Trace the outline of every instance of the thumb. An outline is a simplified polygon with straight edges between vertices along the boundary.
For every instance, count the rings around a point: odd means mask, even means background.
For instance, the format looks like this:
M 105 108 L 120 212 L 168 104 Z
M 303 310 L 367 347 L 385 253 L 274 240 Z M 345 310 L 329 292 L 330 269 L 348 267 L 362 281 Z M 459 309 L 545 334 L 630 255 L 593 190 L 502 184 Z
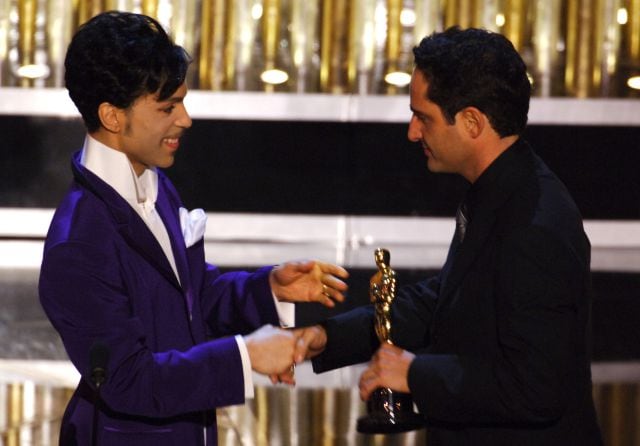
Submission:
M 314 326 L 303 329 L 296 342 L 295 348 L 294 357 L 296 363 L 302 362 L 306 358 L 312 357 L 309 351 L 312 348 L 319 351 L 313 351 L 314 356 L 324 349 L 326 343 L 326 339 L 324 336 L 324 330 L 317 326 Z
M 297 262 L 296 267 L 297 271 L 303 273 L 307 273 L 313 270 L 314 267 L 316 263 L 316 261 L 312 260 L 305 260 Z

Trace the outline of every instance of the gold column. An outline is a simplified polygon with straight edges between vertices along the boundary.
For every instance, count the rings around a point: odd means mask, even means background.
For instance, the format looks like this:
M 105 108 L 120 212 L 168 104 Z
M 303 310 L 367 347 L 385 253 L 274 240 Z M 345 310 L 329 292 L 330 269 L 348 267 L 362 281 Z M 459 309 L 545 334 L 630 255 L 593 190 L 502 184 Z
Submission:
M 499 31 L 497 23 L 497 16 L 500 11 L 500 0 L 477 0 L 475 15 L 475 24 L 474 26 L 497 32 Z
M 263 3 L 259 0 L 234 0 L 227 3 L 228 28 L 226 33 L 225 56 L 227 87 L 239 90 L 254 90 L 262 87 L 259 77 L 262 68 L 264 52 L 260 53 L 256 52 L 256 37 L 258 33 L 260 22 L 264 17 Z
M 532 37 L 532 46 L 534 57 L 534 62 L 530 68 L 533 72 L 534 80 L 534 93 L 539 96 L 548 97 L 561 92 L 562 88 L 562 82 L 560 82 L 560 49 L 562 9 L 560 0 L 537 0 L 534 5 L 534 19 Z
M 626 4 L 628 20 L 624 28 L 625 33 L 624 38 L 625 45 L 621 56 L 621 62 L 625 69 L 620 71 L 624 75 L 624 79 L 621 79 L 622 89 L 622 96 L 626 96 L 638 98 L 638 91 L 630 89 L 627 84 L 628 79 L 636 76 L 640 76 L 640 0 L 626 0 Z
M 198 45 L 201 40 L 201 19 L 198 14 L 201 10 L 200 1 L 190 0 L 159 0 L 157 9 L 158 19 L 168 30 L 174 41 L 178 45 L 182 46 L 194 60 L 194 66 L 198 68 Z M 192 69 L 187 72 L 186 82 L 188 86 L 192 88 L 197 85 L 197 70 Z M 201 0 L 206 3 L 207 0 Z
M 19 445 L 19 428 L 22 421 L 23 403 L 23 398 L 22 385 L 19 383 L 11 383 L 7 385 L 8 387 L 8 426 L 10 435 L 8 441 L 8 446 Z
M 345 93 L 348 89 L 348 75 L 347 70 L 349 57 L 348 48 L 349 0 L 324 0 L 322 14 L 320 83 L 321 91 L 327 93 Z
M 262 21 L 264 64 L 264 71 L 273 70 L 277 68 L 277 61 L 280 30 L 281 4 L 281 0 L 263 0 L 263 14 Z M 270 92 L 275 90 L 274 84 L 264 83 L 264 90 Z
M 11 0 L 0 0 L 0 86 L 9 85 L 9 36 L 11 25 L 10 18 L 11 4 Z
M 623 4 L 623 0 L 603 0 L 602 13 L 603 18 L 600 39 L 600 46 L 602 50 L 601 78 L 599 91 L 601 95 L 607 97 L 617 92 L 615 76 L 619 74 L 621 50 L 622 34 L 621 26 L 617 21 L 617 15 Z
M 524 48 L 525 42 L 527 35 L 527 8 L 528 2 L 525 0 L 506 0 L 504 13 L 505 17 L 505 25 L 502 32 L 513 44 L 517 51 L 522 52 Z
M 414 26 L 414 35 L 415 43 L 417 44 L 425 37 L 436 31 L 441 31 L 443 26 L 442 19 L 442 11 L 440 6 L 440 2 L 431 0 L 415 0 L 415 6 L 416 22 Z
M 400 16 L 403 4 L 403 0 L 387 0 L 387 36 L 385 52 L 386 64 L 385 75 L 402 70 L 400 58 L 402 31 L 402 25 L 400 20 Z M 398 86 L 387 84 L 386 88 L 387 94 L 396 94 L 398 91 Z
M 315 49 L 319 43 L 317 38 L 318 30 L 319 6 L 318 0 L 311 0 L 299 1 L 293 0 L 291 4 L 290 42 L 291 52 L 292 66 L 295 70 L 292 77 L 295 84 L 295 91 L 301 93 L 301 92 L 317 90 L 316 84 L 317 78 L 317 66 L 314 66 Z
M 64 62 L 66 51 L 74 30 L 73 16 L 74 12 L 72 3 L 67 0 L 49 0 L 47 3 L 47 11 L 46 32 L 47 36 L 49 65 L 51 69 L 51 73 L 46 84 L 51 87 L 62 87 L 64 84 Z
M 594 88 L 594 79 L 600 80 L 600 53 L 597 37 L 601 23 L 598 6 L 600 0 L 568 0 L 567 21 L 567 44 L 565 80 L 566 90 L 570 95 L 583 98 L 590 96 Z
M 226 26 L 227 21 L 225 20 L 226 10 L 226 0 L 202 0 L 200 57 L 198 63 L 199 85 L 199 89 L 219 90 L 223 90 L 225 86 L 225 71 L 224 50 Z
M 628 22 L 626 25 L 626 33 L 625 37 L 627 42 L 625 55 L 628 62 L 631 66 L 635 66 L 636 74 L 640 74 L 640 0 L 626 0 L 626 5 L 628 13 Z
M 19 53 L 18 60 L 18 68 L 23 66 L 35 64 L 35 36 L 36 26 L 37 0 L 18 0 L 18 29 L 19 33 L 18 48 Z M 32 81 L 25 78 L 19 78 L 19 85 L 23 87 L 27 87 L 32 85 Z M 16 69 L 16 75 L 18 74 Z
M 142 14 L 144 14 L 152 17 L 157 18 L 158 8 L 158 0 L 142 0 L 141 9 Z
M 386 26 L 381 31 L 380 26 L 376 21 L 376 9 L 379 4 L 378 0 L 352 0 L 349 31 L 348 65 L 347 70 L 348 84 L 351 90 L 359 94 L 372 93 L 376 82 L 374 70 L 378 48 L 378 42 L 386 39 L 380 39 L 379 34 L 386 36 Z
M 445 27 L 448 28 L 452 26 L 459 26 L 462 28 L 466 28 L 474 26 L 474 19 L 476 8 L 475 9 L 476 0 L 446 0 L 445 13 Z
M 74 0 L 77 1 L 77 22 L 79 26 L 84 23 L 96 15 L 104 11 L 105 11 L 105 4 L 104 0 Z

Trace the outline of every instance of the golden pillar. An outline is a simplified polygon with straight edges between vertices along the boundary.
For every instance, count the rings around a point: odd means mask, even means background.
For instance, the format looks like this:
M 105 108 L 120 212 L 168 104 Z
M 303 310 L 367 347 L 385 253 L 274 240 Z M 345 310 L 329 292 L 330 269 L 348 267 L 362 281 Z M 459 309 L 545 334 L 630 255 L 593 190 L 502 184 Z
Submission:
M 263 0 L 262 35 L 264 63 L 264 72 L 268 72 L 277 68 L 277 62 L 280 32 L 281 0 Z M 264 82 L 264 90 L 270 92 L 275 90 L 274 84 Z
M 445 28 L 448 28 L 452 26 L 458 26 L 462 28 L 468 28 L 474 26 L 474 18 L 476 14 L 476 0 L 446 0 L 445 5 Z
M 11 0 L 0 0 L 0 86 L 8 84 L 9 76 L 8 78 L 9 72 L 8 68 L 9 64 L 9 38 L 11 23 L 10 18 L 11 4 Z
M 291 69 L 296 70 L 292 75 L 292 79 L 295 86 L 295 91 L 299 93 L 318 90 L 316 85 L 318 78 L 318 66 L 315 62 L 317 56 L 315 48 L 319 45 L 318 36 L 319 0 L 294 1 L 291 2 L 290 44 L 292 65 Z
M 75 0 L 77 3 L 77 24 L 80 25 L 84 23 L 96 15 L 106 10 L 106 5 L 104 0 Z
M 640 76 L 640 0 L 626 0 L 625 5 L 627 9 L 627 13 L 628 21 L 625 26 L 625 32 L 624 37 L 625 45 L 622 54 L 622 62 L 626 69 L 625 77 L 634 76 Z M 625 92 L 629 91 L 625 86 Z M 625 84 L 628 79 L 624 79 Z
M 360 94 L 373 93 L 379 80 L 375 75 L 375 68 L 379 52 L 384 50 L 384 43 L 386 39 L 386 25 L 376 20 L 376 10 L 384 4 L 384 0 L 353 0 L 351 4 L 349 32 L 348 40 L 349 44 L 347 53 L 349 56 L 347 70 L 348 83 L 350 90 Z
M 502 32 L 513 44 L 517 51 L 522 52 L 524 48 L 526 40 L 528 36 L 527 29 L 527 20 L 528 16 L 527 11 L 528 2 L 525 0 L 506 0 L 504 10 L 505 24 L 502 30 Z
M 37 0 L 19 0 L 18 5 L 18 19 L 19 41 L 18 46 L 19 54 L 18 69 L 35 64 L 35 38 L 36 26 Z M 32 80 L 22 77 L 20 80 L 20 86 L 26 87 L 32 85 Z
M 442 17 L 443 13 L 440 4 L 440 2 L 431 0 L 415 0 L 414 7 L 415 8 L 416 22 L 413 29 L 415 43 L 417 44 L 425 37 L 437 31 L 441 31 L 443 27 Z
M 636 64 L 640 65 L 640 0 L 627 0 L 628 20 L 626 37 L 628 41 L 628 55 Z
M 609 78 L 614 75 L 617 68 L 617 53 L 620 42 L 618 34 L 620 30 L 618 25 L 615 21 L 616 4 L 617 0 L 568 0 L 567 21 L 565 85 L 568 94 L 577 97 L 584 97 L 605 95 L 609 93 Z
M 321 91 L 327 93 L 345 93 L 349 90 L 348 79 L 348 67 L 349 53 L 348 48 L 349 0 L 324 0 L 322 12 L 321 51 L 320 84 Z
M 533 63 L 530 69 L 533 73 L 534 81 L 534 93 L 539 96 L 546 97 L 561 93 L 562 89 L 561 72 L 561 36 L 562 15 L 561 0 L 537 0 L 534 4 L 532 34 Z
M 66 0 L 47 0 L 47 18 L 46 23 L 47 47 L 49 64 L 51 71 L 47 84 L 49 87 L 60 87 L 64 86 L 64 61 L 68 45 L 75 29 L 73 17 L 74 13 L 73 3 Z
M 227 28 L 226 12 L 227 14 L 226 0 L 202 0 L 200 56 L 198 63 L 199 89 L 218 90 L 222 90 L 226 87 L 225 65 L 225 36 Z
M 403 4 L 403 0 L 387 0 L 387 37 L 385 51 L 386 66 L 385 71 L 385 76 L 403 71 L 408 71 L 409 67 L 402 63 L 401 55 L 402 39 L 402 25 L 400 19 Z M 398 90 L 398 86 L 391 84 L 386 84 L 386 90 L 388 94 L 397 94 Z
M 142 0 L 141 3 L 141 10 L 142 14 L 143 14 L 156 18 L 158 17 L 158 0 Z
M 259 76 L 264 64 L 264 52 L 256 52 L 256 41 L 259 34 L 259 26 L 264 17 L 263 3 L 259 0 L 235 0 L 227 2 L 227 9 L 228 25 L 225 46 L 225 73 L 228 88 L 242 91 L 262 88 Z

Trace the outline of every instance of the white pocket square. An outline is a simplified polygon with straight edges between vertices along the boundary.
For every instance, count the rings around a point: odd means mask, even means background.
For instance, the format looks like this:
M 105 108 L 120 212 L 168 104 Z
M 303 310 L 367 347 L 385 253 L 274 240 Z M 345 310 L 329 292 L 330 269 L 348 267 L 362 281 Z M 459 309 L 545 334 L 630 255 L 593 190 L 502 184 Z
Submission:
M 181 207 L 179 210 L 180 222 L 183 235 L 187 249 L 203 238 L 205 230 L 207 217 L 203 209 L 198 208 L 191 211 L 189 211 L 185 208 Z

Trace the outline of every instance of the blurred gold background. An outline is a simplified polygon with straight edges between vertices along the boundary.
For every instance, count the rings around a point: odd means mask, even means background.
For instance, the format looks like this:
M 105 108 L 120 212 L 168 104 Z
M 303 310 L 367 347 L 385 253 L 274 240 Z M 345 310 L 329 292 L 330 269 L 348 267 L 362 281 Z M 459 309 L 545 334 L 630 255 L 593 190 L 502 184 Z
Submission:
M 113 9 L 144 13 L 156 17 L 179 44 L 188 50 L 194 61 L 188 82 L 191 89 L 222 91 L 256 91 L 307 92 L 342 94 L 404 94 L 412 64 L 412 48 L 424 36 L 453 25 L 481 27 L 502 33 L 510 38 L 529 66 L 536 97 L 640 97 L 640 91 L 629 85 L 629 79 L 640 75 L 640 0 L 241 0 L 0 0 L 0 86 L 21 87 L 63 87 L 63 56 L 70 38 L 78 26 L 97 13 Z
M 393 435 L 363 435 L 355 433 L 356 419 L 364 413 L 364 405 L 359 401 L 357 390 L 348 388 L 305 388 L 294 390 L 283 387 L 260 387 L 256 388 L 255 398 L 245 405 L 218 409 L 218 441 L 220 446 L 270 446 L 412 446 L 428 444 L 428 434 L 423 430 Z M 25 382 L 0 383 L 0 444 L 6 446 L 52 446 L 56 444 L 64 407 L 73 390 L 68 388 Z M 640 444 L 640 430 L 637 425 L 640 414 L 640 386 L 636 383 L 622 382 L 618 383 L 602 383 L 594 385 L 594 398 L 605 442 L 609 446 L 634 446 Z

